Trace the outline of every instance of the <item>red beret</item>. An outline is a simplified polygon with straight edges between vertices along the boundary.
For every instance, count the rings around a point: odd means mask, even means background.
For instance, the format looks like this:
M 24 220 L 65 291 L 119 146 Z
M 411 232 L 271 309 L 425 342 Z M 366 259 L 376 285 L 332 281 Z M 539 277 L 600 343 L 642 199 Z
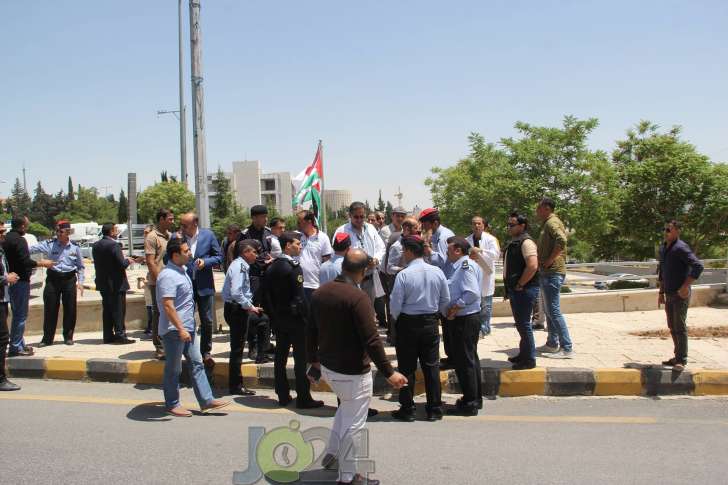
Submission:
M 71 227 L 70 221 L 66 220 L 59 220 L 57 223 L 57 229 L 70 229 Z
M 342 232 L 335 234 L 334 241 L 338 243 L 342 243 L 350 239 L 350 237 L 347 233 L 343 232 Z
M 423 210 L 422 210 L 419 216 L 419 220 L 421 221 L 424 219 L 428 218 L 428 216 L 438 215 L 439 213 L 438 209 L 436 208 L 427 208 Z

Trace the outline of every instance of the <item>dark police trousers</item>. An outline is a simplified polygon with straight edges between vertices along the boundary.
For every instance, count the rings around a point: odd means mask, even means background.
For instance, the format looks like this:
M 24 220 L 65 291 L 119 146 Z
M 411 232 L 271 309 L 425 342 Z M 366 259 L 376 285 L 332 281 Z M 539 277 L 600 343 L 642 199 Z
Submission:
M 60 304 L 63 303 L 63 335 L 64 341 L 72 340 L 76 322 L 76 306 L 77 300 L 76 275 L 76 271 L 64 273 L 48 269 L 43 295 L 44 307 L 44 333 L 42 341 L 48 344 L 52 344 L 55 337 Z
M 249 314 L 247 338 L 250 353 L 255 349 L 255 353 L 260 357 L 263 357 L 270 346 L 270 337 L 271 333 L 270 328 L 270 321 L 268 317 L 264 312 L 259 315 Z
M 396 323 L 397 338 L 396 343 L 396 353 L 399 372 L 406 376 L 409 384 L 399 390 L 399 402 L 404 411 L 414 411 L 413 393 L 415 385 L 415 375 L 418 359 L 424 377 L 427 403 L 426 408 L 428 413 L 441 412 L 442 408 L 441 393 L 441 387 L 439 377 L 439 316 L 435 314 L 423 315 L 412 315 L 400 314 Z
M 480 360 L 477 351 L 477 345 L 479 337 L 480 323 L 480 312 L 463 316 L 457 316 L 450 322 L 451 347 L 452 353 L 451 358 L 453 362 L 458 380 L 463 393 L 462 400 L 458 402 L 458 407 L 477 408 L 482 402 L 482 389 Z
M 451 341 L 452 337 L 451 335 L 452 331 L 452 322 L 441 316 L 442 336 L 444 351 L 446 358 L 451 359 L 453 350 Z M 452 364 L 452 361 L 447 363 Z
M 675 358 L 679 363 L 686 364 L 688 353 L 688 339 L 686 321 L 690 298 L 690 294 L 687 299 L 683 299 L 676 293 L 669 293 L 665 295 L 665 307 L 668 325 L 674 344 L 674 354 Z
M 5 371 L 6 356 L 7 356 L 9 341 L 9 331 L 7 323 L 9 311 L 8 313 L 9 302 L 0 302 L 0 383 L 6 378 Z
M 116 338 L 122 338 L 126 337 L 125 323 L 126 309 L 126 291 L 111 291 L 98 289 L 102 298 L 103 340 L 106 343 L 110 343 Z
M 306 375 L 305 325 L 302 321 L 294 326 L 283 326 L 273 323 L 276 330 L 276 344 L 274 364 L 275 391 L 280 399 L 284 399 L 289 395 L 290 389 L 286 373 L 286 366 L 291 346 L 293 347 L 293 352 L 297 402 L 307 402 L 313 399 L 310 393 L 310 384 Z
M 249 313 L 237 303 L 229 302 L 224 302 L 224 317 L 230 329 L 230 344 L 229 369 L 229 388 L 234 389 L 242 385 L 243 381 L 241 373 L 241 366 L 244 347 L 248 329 Z

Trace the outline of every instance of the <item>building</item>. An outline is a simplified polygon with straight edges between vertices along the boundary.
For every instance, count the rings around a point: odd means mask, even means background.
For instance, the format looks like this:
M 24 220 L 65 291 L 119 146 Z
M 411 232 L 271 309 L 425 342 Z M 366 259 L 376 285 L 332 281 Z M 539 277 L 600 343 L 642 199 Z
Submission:
M 352 195 L 350 190 L 330 190 L 324 189 L 323 194 L 324 203 L 327 209 L 331 211 L 337 211 L 343 208 L 348 208 L 352 202 Z

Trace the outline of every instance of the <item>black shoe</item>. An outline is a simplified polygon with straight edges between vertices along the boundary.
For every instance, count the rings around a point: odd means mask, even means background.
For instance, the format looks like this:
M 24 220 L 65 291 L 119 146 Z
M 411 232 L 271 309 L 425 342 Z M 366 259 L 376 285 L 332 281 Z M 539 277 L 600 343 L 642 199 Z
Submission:
M 248 359 L 253 360 L 253 361 L 257 360 L 258 353 L 255 351 L 249 351 L 248 354 Z
M 394 419 L 405 422 L 414 422 L 415 418 L 414 411 L 406 411 L 401 408 L 398 410 L 392 411 L 391 415 Z
M 514 363 L 512 367 L 512 370 L 525 370 L 532 369 L 536 367 L 536 363 L 535 360 L 525 360 Z
M 443 419 L 443 415 L 441 411 L 436 411 L 432 412 L 428 412 L 426 417 L 425 420 L 429 422 L 433 422 L 438 421 Z
M 673 357 L 673 358 L 670 359 L 662 362 L 662 365 L 667 366 L 673 366 L 678 363 L 677 359 Z
M 379 414 L 379 412 L 377 409 L 369 408 L 368 411 L 368 417 L 373 417 Z
M 345 482 L 337 481 L 337 485 L 380 485 L 380 481 L 373 479 L 368 479 L 357 474 L 351 482 Z
M 510 357 L 509 356 L 507 360 L 512 363 L 517 363 L 521 361 L 522 359 L 519 353 L 517 355 Z
M 284 407 L 291 403 L 293 400 L 293 398 L 289 395 L 287 396 L 281 397 L 280 396 L 278 400 L 279 406 Z
M 30 350 L 25 350 L 25 349 L 17 351 L 15 350 L 9 351 L 7 355 L 9 357 L 19 357 L 30 356 L 34 355 L 34 352 L 32 348 L 28 349 Z
M 322 458 L 322 467 L 327 470 L 334 470 L 338 469 L 338 460 L 336 456 L 332 454 L 328 453 Z
M 275 345 L 271 345 L 265 352 L 267 354 L 275 354 Z
M 440 370 L 450 370 L 455 368 L 454 364 L 449 361 L 451 360 L 447 359 L 441 359 L 440 362 Z
M 42 341 L 36 346 L 39 348 L 41 348 L 53 345 L 53 343 L 48 343 L 44 341 Z
M 455 406 L 457 407 L 447 409 L 447 414 L 457 416 L 478 416 L 478 411 L 477 407 L 468 406 L 466 407 L 461 407 Z
M 64 344 L 67 345 L 71 346 L 75 344 L 74 343 L 73 339 L 68 339 L 64 341 Z
M 229 390 L 229 394 L 232 395 L 248 396 L 252 396 L 256 394 L 255 391 L 248 389 L 243 386 L 239 386 L 241 387 L 231 388 Z
M 0 392 L 5 391 L 17 391 L 21 389 L 21 387 L 4 378 L 0 380 Z
M 319 400 L 315 400 L 311 399 L 312 400 L 299 401 L 297 398 L 296 407 L 298 409 L 310 409 L 319 408 L 324 406 L 324 402 Z
M 259 356 L 255 359 L 255 363 L 258 364 L 263 364 L 268 363 L 273 361 L 273 360 L 264 355 L 265 356 Z
M 535 330 L 544 330 L 545 328 L 544 324 L 542 323 L 532 323 L 532 329 Z
M 122 345 L 132 344 L 136 342 L 136 340 L 125 337 L 115 337 L 112 342 L 113 344 Z

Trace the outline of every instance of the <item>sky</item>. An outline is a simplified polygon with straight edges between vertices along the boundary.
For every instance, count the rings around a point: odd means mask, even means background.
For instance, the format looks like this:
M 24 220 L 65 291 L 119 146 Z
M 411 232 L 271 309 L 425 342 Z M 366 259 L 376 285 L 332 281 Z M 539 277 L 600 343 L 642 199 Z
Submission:
M 289 171 L 294 175 L 312 161 L 318 140 L 323 140 L 326 188 L 350 189 L 355 199 L 376 201 L 380 188 L 385 200 L 392 200 L 400 185 L 406 207 L 431 205 L 430 195 L 424 181 L 433 166 L 449 167 L 468 154 L 468 134 L 479 131 L 489 142 L 513 135 L 516 120 L 556 127 L 565 115 L 599 118 L 600 124 L 589 140 L 593 148 L 607 150 L 642 118 L 666 128 L 681 124 L 685 138 L 714 161 L 728 161 L 728 28 L 728 1 L 410 1 L 283 1 L 201 0 L 202 53 L 208 171 L 229 170 L 233 160 L 260 160 L 264 171 Z M 40 180 L 48 193 L 65 189 L 68 175 L 78 184 L 117 194 L 126 186 L 126 173 L 136 171 L 141 188 L 156 182 L 162 170 L 179 173 L 179 127 L 174 116 L 157 116 L 156 110 L 178 108 L 177 2 L 172 0 L 0 0 L 0 59 L 3 100 L 0 112 L 0 180 L 0 196 L 5 197 L 25 165 L 29 190 Z M 190 114 L 189 20 L 185 2 L 185 94 Z M 191 117 L 188 121 L 188 158 L 192 175 Z

